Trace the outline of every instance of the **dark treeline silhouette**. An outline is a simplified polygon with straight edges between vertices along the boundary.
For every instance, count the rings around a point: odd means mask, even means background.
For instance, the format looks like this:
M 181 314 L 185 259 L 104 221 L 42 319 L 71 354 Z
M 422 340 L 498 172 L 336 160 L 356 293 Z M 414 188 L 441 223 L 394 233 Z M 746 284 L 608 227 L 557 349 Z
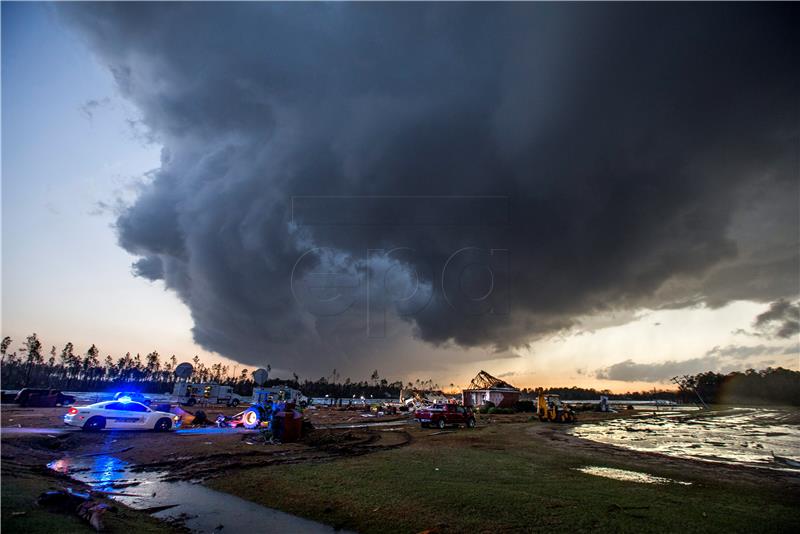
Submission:
M 36 333 L 26 338 L 22 346 L 16 351 L 10 351 L 12 340 L 6 336 L 0 343 L 0 381 L 3 389 L 12 390 L 28 387 L 51 388 L 66 391 L 114 391 L 133 390 L 145 393 L 171 393 L 176 380 L 173 371 L 180 362 L 174 354 L 165 359 L 156 351 L 144 355 L 127 353 L 121 357 L 115 358 L 110 355 L 101 358 L 99 350 L 94 344 L 82 354 L 78 353 L 72 343 L 68 343 L 59 351 L 54 345 L 46 353 Z M 323 377 L 316 381 L 301 381 L 296 374 L 290 379 L 269 379 L 264 386 L 283 385 L 299 389 L 308 396 L 321 397 L 327 395 L 334 397 L 397 398 L 403 385 L 401 381 L 389 382 L 374 370 L 369 381 L 353 381 L 348 377 L 343 381 L 335 369 L 329 377 Z M 232 386 L 238 395 L 251 395 L 254 388 L 251 368 L 218 364 L 206 365 L 197 355 L 190 359 L 195 372 L 189 379 L 194 382 L 214 382 Z M 423 382 L 417 380 L 416 385 L 435 386 L 430 380 Z
M 171 393 L 176 379 L 173 372 L 179 362 L 175 355 L 165 358 L 155 351 L 144 355 L 127 353 L 117 358 L 107 355 L 101 358 L 99 349 L 93 344 L 82 354 L 77 353 L 72 343 L 67 343 L 59 352 L 54 345 L 46 353 L 36 333 L 28 336 L 17 351 L 10 352 L 11 339 L 5 336 L 0 343 L 0 383 L 4 389 L 11 390 L 27 387 L 55 388 L 65 391 L 113 391 L 134 390 L 146 393 Z M 674 389 L 619 393 L 580 387 L 549 387 L 546 392 L 559 394 L 564 400 L 590 400 L 605 395 L 612 399 L 641 400 L 667 400 L 693 403 L 697 401 L 694 387 L 707 403 L 732 403 L 800 405 L 800 372 L 779 368 L 769 368 L 761 371 L 749 370 L 725 375 L 712 372 L 701 373 L 687 378 L 682 387 Z M 300 379 L 296 374 L 290 379 L 269 379 L 264 386 L 284 385 L 298 389 L 310 397 L 359 398 L 398 398 L 402 388 L 439 391 L 440 386 L 431 379 L 404 383 L 381 378 L 376 369 L 368 380 L 354 381 L 347 377 L 343 379 L 335 368 L 330 375 L 314 381 Z M 190 380 L 196 382 L 214 382 L 232 386 L 239 395 L 251 395 L 253 390 L 252 369 L 219 364 L 206 365 L 196 356 L 190 359 L 195 371 Z M 534 394 L 535 388 L 525 388 L 523 393 Z M 450 384 L 449 391 L 458 391 L 454 384 Z
M 671 390 L 656 390 L 619 393 L 612 393 L 608 390 L 598 390 L 591 388 L 567 387 L 549 387 L 544 392 L 559 394 L 564 400 L 584 400 L 597 399 L 601 395 L 605 395 L 612 399 L 637 400 L 666 400 L 687 403 L 698 403 L 697 392 L 706 403 L 781 405 L 800 405 L 800 372 L 777 367 L 758 371 L 752 369 L 742 372 L 733 372 L 726 374 L 708 372 L 686 377 L 681 386 Z M 526 393 L 533 393 L 534 389 L 524 389 Z
M 744 404 L 800 405 L 800 372 L 777 367 L 758 371 L 751 369 L 744 372 L 733 372 L 724 375 L 712 372 L 701 373 L 687 378 L 686 383 L 679 393 L 682 400 L 692 402 L 697 398 L 692 388 L 698 392 L 707 403 Z
M 613 393 L 607 389 L 598 390 L 593 388 L 583 388 L 574 386 L 570 387 L 562 386 L 564 387 L 549 387 L 544 389 L 545 393 L 554 394 L 558 394 L 563 400 L 597 400 L 602 396 L 606 396 L 610 399 L 635 400 L 641 400 L 645 401 L 656 400 L 661 400 L 678 401 L 678 392 L 675 390 L 662 390 L 639 391 L 620 393 Z M 522 391 L 532 395 L 535 393 L 535 388 L 527 388 Z
M 27 337 L 18 351 L 10 352 L 11 338 L 5 337 L 0 344 L 1 359 L 0 376 L 3 389 L 19 389 L 25 387 L 46 387 L 70 391 L 103 391 L 115 388 L 122 389 L 124 385 L 146 393 L 163 393 L 171 391 L 175 380 L 173 371 L 178 363 L 174 355 L 163 360 L 160 354 L 154 351 L 144 356 L 128 353 L 116 359 L 109 355 L 101 358 L 99 349 L 93 344 L 82 354 L 78 353 L 72 343 L 67 343 L 59 352 L 54 345 L 47 353 L 35 333 Z M 219 364 L 207 367 L 196 358 L 195 374 L 197 379 L 210 380 L 227 378 L 228 368 Z

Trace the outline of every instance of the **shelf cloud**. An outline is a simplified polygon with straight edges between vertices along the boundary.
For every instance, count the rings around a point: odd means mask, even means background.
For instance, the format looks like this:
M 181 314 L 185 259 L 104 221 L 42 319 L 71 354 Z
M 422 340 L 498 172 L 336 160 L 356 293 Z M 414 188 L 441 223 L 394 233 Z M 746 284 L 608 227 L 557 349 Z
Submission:
M 354 363 L 399 358 L 412 343 L 445 348 L 454 362 L 465 347 L 504 357 L 514 348 L 575 325 L 579 317 L 651 307 L 720 306 L 735 300 L 788 303 L 798 296 L 798 166 L 800 70 L 796 69 L 798 5 L 701 5 L 447 4 L 115 3 L 58 5 L 60 17 L 77 30 L 113 75 L 121 94 L 136 106 L 152 138 L 163 147 L 160 166 L 116 220 L 120 247 L 139 257 L 132 273 L 165 283 L 190 309 L 198 344 L 247 364 L 270 363 L 307 372 L 329 369 L 346 354 Z M 628 360 L 603 372 L 607 376 L 663 378 L 672 368 L 646 369 Z M 776 309 L 780 338 L 797 333 L 797 322 Z M 291 208 L 297 198 L 324 200 L 296 212 Z

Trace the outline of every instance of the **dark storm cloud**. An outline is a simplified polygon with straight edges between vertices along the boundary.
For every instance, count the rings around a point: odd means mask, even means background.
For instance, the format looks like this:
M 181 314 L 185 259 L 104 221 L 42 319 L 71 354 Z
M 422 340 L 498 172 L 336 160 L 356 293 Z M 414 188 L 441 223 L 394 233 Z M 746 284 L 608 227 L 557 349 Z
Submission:
M 132 266 L 132 270 L 133 274 L 153 281 L 158 280 L 162 280 L 164 277 L 164 267 L 161 259 L 157 256 L 148 256 L 136 261 Z
M 637 381 L 664 382 L 675 376 L 686 374 L 694 374 L 718 368 L 719 359 L 715 357 L 702 357 L 679 361 L 668 360 L 664 362 L 648 363 L 639 363 L 629 359 L 620 362 L 595 372 L 595 376 L 600 379 L 620 381 Z
M 753 323 L 753 327 L 761 333 L 771 337 L 786 338 L 796 338 L 800 332 L 800 302 L 792 303 L 785 300 L 779 300 L 771 304 L 768 310 L 758 315 Z
M 800 345 L 794 344 L 785 346 L 745 346 L 731 345 L 713 348 L 700 357 L 683 360 L 672 360 L 650 363 L 641 363 L 628 359 L 599 370 L 594 373 L 597 378 L 618 381 L 640 381 L 663 382 L 669 381 L 673 377 L 688 374 L 695 374 L 708 371 L 727 372 L 749 368 L 774 364 L 774 360 L 768 362 L 759 360 L 758 363 L 750 358 L 769 356 L 783 356 L 778 364 L 794 366 L 800 354 Z
M 410 324 L 416 336 L 438 346 L 485 347 L 497 354 L 576 323 L 576 317 L 647 306 L 664 307 L 706 302 L 716 306 L 735 299 L 772 300 L 798 294 L 797 163 L 798 130 L 797 7 L 793 5 L 359 4 L 117 4 L 59 5 L 63 17 L 81 31 L 164 149 L 161 170 L 117 222 L 121 246 L 143 258 L 134 269 L 144 277 L 161 276 L 191 309 L 198 343 L 247 363 L 293 364 L 305 370 L 328 369 L 331 362 L 395 358 Z M 509 224 L 481 225 L 475 210 L 452 214 L 450 225 L 314 225 L 290 216 L 293 196 L 507 197 Z M 507 272 L 495 280 L 504 302 L 471 314 L 457 313 L 443 295 L 442 270 L 452 253 L 465 247 L 507 250 Z M 400 288 L 415 285 L 402 271 L 418 273 L 426 306 L 384 298 L 388 344 L 376 345 L 365 335 L 365 274 L 395 273 Z M 337 310 L 323 317 L 299 305 L 290 280 L 308 283 L 321 268 L 360 281 Z M 466 263 L 458 273 L 459 290 L 479 296 L 488 281 Z M 405 257 L 367 262 L 367 249 L 413 248 Z M 360 215 L 386 223 L 384 208 L 366 202 Z M 328 247 L 328 252 L 312 252 L 299 267 L 296 260 L 312 247 Z
M 776 355 L 796 355 L 800 354 L 800 345 L 796 344 L 784 346 L 771 346 L 759 345 L 753 346 L 731 345 L 723 347 L 718 346 L 713 348 L 706 353 L 705 357 L 716 357 L 736 359 L 746 359 L 753 356 Z

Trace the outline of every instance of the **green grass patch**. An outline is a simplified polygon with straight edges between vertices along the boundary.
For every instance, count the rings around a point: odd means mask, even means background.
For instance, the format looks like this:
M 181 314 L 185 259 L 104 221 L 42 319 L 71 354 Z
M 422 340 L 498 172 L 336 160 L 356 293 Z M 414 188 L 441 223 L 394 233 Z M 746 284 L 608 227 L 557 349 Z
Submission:
M 633 469 L 693 483 L 689 486 L 674 484 L 653 485 L 607 479 L 575 471 L 576 466 L 595 465 L 631 469 L 618 461 L 599 461 L 596 455 L 528 440 L 521 425 L 504 425 L 475 432 L 459 432 L 399 449 L 325 463 L 274 466 L 249 470 L 212 480 L 212 487 L 282 510 L 336 526 L 364 532 L 416 532 L 436 527 L 445 532 L 532 531 L 546 530 L 640 532 L 800 531 L 800 512 L 791 497 L 743 483 L 739 484 L 692 478 L 689 473 L 659 468 Z

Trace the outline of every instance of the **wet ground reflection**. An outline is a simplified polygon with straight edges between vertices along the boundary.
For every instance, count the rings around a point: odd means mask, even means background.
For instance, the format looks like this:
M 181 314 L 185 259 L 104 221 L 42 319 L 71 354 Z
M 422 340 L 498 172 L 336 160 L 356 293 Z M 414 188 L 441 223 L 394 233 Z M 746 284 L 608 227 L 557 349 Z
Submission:
M 156 511 L 151 515 L 160 519 L 178 521 L 194 532 L 220 532 L 223 527 L 226 532 L 292 532 L 325 533 L 337 532 L 332 527 L 259 505 L 232 495 L 216 491 L 197 483 L 181 481 L 162 481 L 163 473 L 133 473 L 128 463 L 110 455 L 100 455 L 92 457 L 66 457 L 49 463 L 47 467 L 91 486 L 94 490 L 108 492 L 111 498 L 136 509 Z
M 624 481 L 651 484 L 661 484 L 674 483 L 684 485 L 691 485 L 691 482 L 683 482 L 667 478 L 633 471 L 606 467 L 592 466 L 586 466 L 575 470 L 588 474 Z
M 800 427 L 798 413 L 786 410 L 754 408 L 738 408 L 719 412 L 675 413 L 650 414 L 631 418 L 616 419 L 579 425 L 569 431 L 575 436 L 636 450 L 657 452 L 673 456 L 765 467 L 800 473 L 800 469 L 791 465 L 792 462 L 800 462 Z

